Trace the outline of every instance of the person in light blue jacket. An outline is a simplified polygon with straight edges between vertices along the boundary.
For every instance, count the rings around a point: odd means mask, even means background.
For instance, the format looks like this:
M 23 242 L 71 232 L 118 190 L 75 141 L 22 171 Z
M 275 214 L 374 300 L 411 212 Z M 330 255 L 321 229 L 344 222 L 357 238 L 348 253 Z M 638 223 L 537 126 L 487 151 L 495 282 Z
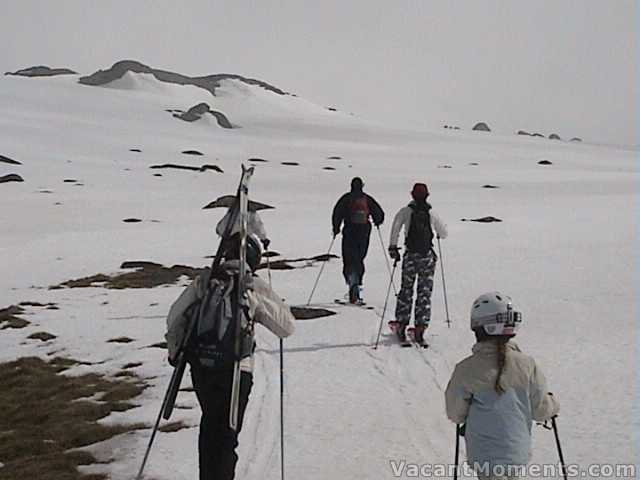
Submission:
M 523 353 L 512 339 L 522 323 L 522 314 L 514 308 L 511 298 L 498 292 L 492 292 L 480 296 L 473 304 L 471 311 L 471 328 L 475 333 L 477 341 L 472 350 L 473 354 L 456 365 L 445 394 L 447 417 L 458 425 L 464 424 L 464 433 L 468 461 L 481 479 L 514 478 L 531 459 L 531 430 L 533 421 L 544 422 L 559 414 L 559 404 L 553 395 L 548 391 L 545 378 L 533 359 Z

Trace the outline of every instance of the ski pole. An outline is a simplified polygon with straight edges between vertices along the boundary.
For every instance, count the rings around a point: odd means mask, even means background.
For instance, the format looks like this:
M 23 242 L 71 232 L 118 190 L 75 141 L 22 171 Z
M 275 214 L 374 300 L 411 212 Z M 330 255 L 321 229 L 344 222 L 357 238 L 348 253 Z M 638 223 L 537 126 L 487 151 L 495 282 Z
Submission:
M 444 266 L 444 261 L 441 248 L 440 237 L 438 236 L 437 238 L 438 250 L 440 258 L 440 262 L 442 278 L 443 286 L 443 291 L 445 307 L 446 317 L 446 322 L 449 328 L 451 327 L 451 323 L 449 315 L 448 302 L 447 297 L 445 277 Z
M 385 316 L 392 284 L 393 284 L 393 279 L 396 268 L 398 263 L 398 259 L 395 259 L 391 272 L 389 285 L 387 291 L 384 305 L 383 310 L 381 317 L 377 336 L 375 344 L 373 349 L 377 349 Z
M 454 480 L 457 480 L 458 476 L 459 457 L 460 441 L 460 432 L 461 428 L 460 425 L 456 424 L 456 438 L 455 449 L 454 472 Z
M 285 479 L 284 447 L 284 370 L 283 339 L 281 338 L 279 342 L 280 344 L 280 429 L 281 463 L 281 480 Z
M 281 457 L 281 480 L 285 480 L 284 459 L 284 359 L 283 339 L 279 338 L 280 360 L 280 435 Z M 267 255 L 267 269 L 269 282 L 269 286 L 272 287 L 272 280 L 270 266 L 270 257 Z
M 380 230 L 379 226 L 376 226 L 381 246 L 383 251 L 383 255 L 386 263 L 387 269 L 392 279 L 391 281 L 394 292 L 394 294 L 397 298 L 398 293 L 394 283 L 393 281 L 393 277 L 391 268 L 388 257 L 387 256 L 387 251 L 385 247 L 384 243 Z
M 556 420 L 556 415 L 551 419 L 554 432 L 557 448 L 562 469 L 563 476 L 565 480 L 567 480 L 568 476 L 560 441 L 559 436 Z
M 154 440 L 166 405 L 170 394 L 170 390 L 168 389 L 165 394 L 160 411 L 158 414 L 156 421 L 153 428 L 151 436 L 144 455 L 143 460 L 135 480 L 141 480 Z
M 336 236 L 333 236 L 327 254 L 327 258 L 322 264 L 322 265 L 315 282 L 313 288 L 309 297 L 306 305 L 309 305 L 311 302 L 311 300 L 316 289 L 320 278 L 332 249 Z

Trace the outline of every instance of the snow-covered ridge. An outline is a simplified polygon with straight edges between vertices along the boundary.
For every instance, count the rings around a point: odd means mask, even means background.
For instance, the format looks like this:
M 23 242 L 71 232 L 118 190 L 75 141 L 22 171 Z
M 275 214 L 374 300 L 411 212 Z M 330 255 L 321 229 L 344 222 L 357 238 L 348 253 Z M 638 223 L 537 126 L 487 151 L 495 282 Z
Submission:
M 162 82 L 171 83 L 182 85 L 193 85 L 206 90 L 215 96 L 221 81 L 228 79 L 238 80 L 249 85 L 257 85 L 269 91 L 282 95 L 288 95 L 288 93 L 263 81 L 234 74 L 214 74 L 201 77 L 192 77 L 169 71 L 152 68 L 137 61 L 129 60 L 124 60 L 115 63 L 112 67 L 106 70 L 100 70 L 88 76 L 80 77 L 79 82 L 86 85 L 99 86 L 107 84 L 123 77 L 127 72 L 136 73 L 144 73 L 153 75 L 156 79 Z

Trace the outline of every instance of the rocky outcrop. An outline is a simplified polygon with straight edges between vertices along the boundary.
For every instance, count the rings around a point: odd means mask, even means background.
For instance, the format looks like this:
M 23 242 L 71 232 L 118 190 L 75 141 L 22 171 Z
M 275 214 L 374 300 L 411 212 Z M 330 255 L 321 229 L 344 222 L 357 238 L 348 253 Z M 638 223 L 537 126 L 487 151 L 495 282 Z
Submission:
M 5 72 L 5 75 L 19 76 L 30 77 L 46 77 L 62 75 L 74 75 L 78 73 L 66 68 L 51 68 L 47 66 L 33 66 L 14 72 Z
M 209 91 L 212 95 L 216 95 L 215 91 L 220 86 L 220 82 L 224 80 L 238 80 L 244 83 L 261 87 L 267 90 L 280 95 L 287 95 L 289 94 L 263 81 L 234 74 L 216 74 L 200 77 L 191 77 L 168 71 L 152 68 L 139 62 L 130 60 L 116 62 L 109 70 L 100 70 L 88 76 L 81 77 L 78 81 L 82 84 L 94 86 L 101 86 L 123 77 L 127 72 L 151 74 L 159 81 L 181 85 L 192 85 Z
M 208 104 L 203 102 L 192 107 L 187 112 L 173 113 L 173 117 L 189 122 L 193 122 L 201 119 L 203 115 L 210 114 L 215 118 L 219 126 L 223 128 L 232 129 L 234 127 L 225 115 L 221 112 L 212 110 Z
M 479 122 L 474 126 L 472 130 L 477 131 L 491 132 L 491 130 L 487 124 L 483 122 Z

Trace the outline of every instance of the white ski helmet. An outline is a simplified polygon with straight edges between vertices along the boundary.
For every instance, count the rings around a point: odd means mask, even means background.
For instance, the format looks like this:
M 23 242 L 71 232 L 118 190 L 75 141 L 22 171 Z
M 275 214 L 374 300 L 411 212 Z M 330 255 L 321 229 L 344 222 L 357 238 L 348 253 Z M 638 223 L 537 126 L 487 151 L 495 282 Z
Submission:
M 503 335 L 515 335 L 522 322 L 522 316 L 521 312 L 515 310 L 511 298 L 496 291 L 480 295 L 474 302 L 471 309 L 470 322 L 471 330 L 475 331 L 479 329 L 483 329 L 485 333 L 492 336 Z

